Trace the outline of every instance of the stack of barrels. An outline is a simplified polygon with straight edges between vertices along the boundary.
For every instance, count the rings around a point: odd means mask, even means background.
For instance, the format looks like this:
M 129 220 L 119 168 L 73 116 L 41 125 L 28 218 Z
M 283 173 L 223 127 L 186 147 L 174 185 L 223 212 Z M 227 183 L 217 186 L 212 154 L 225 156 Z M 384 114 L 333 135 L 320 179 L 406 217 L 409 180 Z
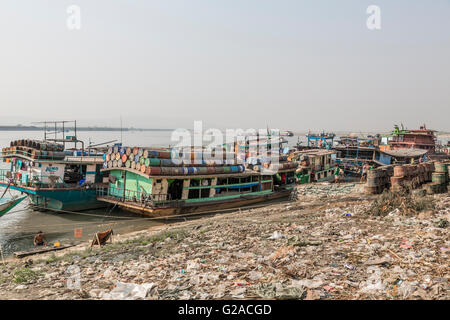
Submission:
M 21 155 L 26 156 L 33 159 L 46 159 L 59 160 L 63 159 L 66 155 L 64 152 L 64 146 L 60 144 L 51 143 L 47 141 L 27 140 L 15 140 L 10 143 L 10 147 L 2 148 L 2 155 Z
M 169 149 L 151 149 L 136 147 L 125 147 L 116 146 L 109 147 L 107 153 L 103 154 L 104 161 L 103 168 L 125 168 L 139 172 L 148 175 L 164 175 L 168 176 L 187 175 L 200 175 L 230 173 L 239 173 L 244 171 L 245 167 L 238 164 L 234 153 L 221 152 L 220 154 L 208 153 L 201 151 L 192 150 L 187 153 L 179 153 Z
M 367 175 L 367 181 L 365 187 L 365 192 L 368 194 L 381 194 L 384 190 L 389 188 L 390 184 L 390 176 L 392 176 L 394 170 L 393 166 L 381 166 L 381 167 L 370 170 Z
M 396 192 L 405 191 L 419 188 L 426 182 L 431 181 L 431 174 L 434 169 L 434 164 L 431 162 L 414 165 L 400 165 L 394 167 L 394 176 L 390 178 L 391 184 L 391 191 Z
M 246 163 L 248 167 L 254 171 L 260 172 L 263 168 L 275 171 L 283 170 L 294 169 L 298 167 L 298 162 L 290 161 L 286 155 L 280 155 L 278 154 L 272 157 L 268 156 L 256 156 L 254 155 L 246 159 Z
M 440 162 L 434 162 L 434 171 L 431 175 L 431 180 L 432 182 L 425 185 L 425 189 L 428 194 L 443 193 L 448 192 L 449 174 L 450 163 Z
M 401 192 L 419 188 L 425 183 L 432 181 L 432 177 L 435 166 L 433 162 L 427 162 L 414 165 L 407 164 L 405 165 L 383 166 L 369 171 L 367 177 L 367 182 L 365 186 L 365 192 L 368 194 L 381 194 L 385 189 L 389 189 L 393 192 Z M 438 180 L 443 178 L 434 178 Z

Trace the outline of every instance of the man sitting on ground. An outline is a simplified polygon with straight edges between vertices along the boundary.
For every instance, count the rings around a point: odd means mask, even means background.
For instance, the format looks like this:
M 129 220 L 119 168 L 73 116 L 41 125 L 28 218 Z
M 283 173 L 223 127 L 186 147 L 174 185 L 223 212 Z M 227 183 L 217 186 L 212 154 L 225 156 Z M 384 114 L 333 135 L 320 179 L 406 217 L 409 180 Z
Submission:
M 34 238 L 34 245 L 37 246 L 46 246 L 47 244 L 47 242 L 44 233 L 41 231 L 39 231 L 37 235 Z

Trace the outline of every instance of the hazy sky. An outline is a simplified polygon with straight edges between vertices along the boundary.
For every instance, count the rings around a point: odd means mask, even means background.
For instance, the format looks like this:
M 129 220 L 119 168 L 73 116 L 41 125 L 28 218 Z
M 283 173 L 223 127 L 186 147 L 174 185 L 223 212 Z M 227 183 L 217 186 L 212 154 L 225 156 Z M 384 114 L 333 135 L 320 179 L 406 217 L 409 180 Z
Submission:
M 192 127 L 194 120 L 203 120 L 206 127 L 282 128 L 296 131 L 313 130 L 389 130 L 395 124 L 402 122 L 411 129 L 423 123 L 438 130 L 450 130 L 450 0 L 370 0 L 309 0 L 81 0 L 1 0 L 0 5 L 0 124 L 26 124 L 39 120 L 78 120 L 81 125 L 119 125 L 121 115 L 125 126 L 165 128 Z M 367 7 L 372 4 L 381 7 L 381 30 L 370 31 L 366 26 Z M 69 5 L 78 5 L 81 10 L 81 30 L 71 30 L 65 25 L 69 15 L 66 11 Z

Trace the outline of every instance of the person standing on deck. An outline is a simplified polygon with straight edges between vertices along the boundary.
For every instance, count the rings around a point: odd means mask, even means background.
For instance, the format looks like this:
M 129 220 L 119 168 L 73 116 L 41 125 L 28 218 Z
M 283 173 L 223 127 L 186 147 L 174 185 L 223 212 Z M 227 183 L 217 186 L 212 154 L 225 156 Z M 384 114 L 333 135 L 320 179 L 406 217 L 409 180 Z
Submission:
M 316 182 L 315 181 L 315 174 L 314 170 L 311 170 L 310 177 L 310 183 Z
M 367 178 L 367 173 L 369 169 L 369 167 L 368 163 L 365 163 L 362 168 L 361 178 L 361 182 L 365 182 Z
M 336 167 L 334 174 L 334 179 L 335 183 L 339 183 L 340 175 L 340 168 L 338 167 Z
M 345 173 L 344 169 L 340 169 L 339 176 L 339 182 L 345 181 Z

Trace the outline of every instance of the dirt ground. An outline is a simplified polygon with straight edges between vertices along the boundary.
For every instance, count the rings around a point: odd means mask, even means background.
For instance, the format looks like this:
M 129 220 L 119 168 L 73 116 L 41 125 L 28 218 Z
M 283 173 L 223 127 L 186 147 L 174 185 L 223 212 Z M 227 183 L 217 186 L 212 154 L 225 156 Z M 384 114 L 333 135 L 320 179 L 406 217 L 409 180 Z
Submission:
M 0 267 L 0 295 L 2 299 L 406 299 L 449 299 L 449 257 L 450 245 L 448 227 L 450 216 L 450 198 L 448 193 L 417 200 L 432 204 L 431 208 L 407 211 L 396 208 L 382 207 L 383 215 L 373 214 L 375 201 L 381 196 L 364 196 L 361 184 L 319 184 L 298 186 L 298 200 L 187 221 L 126 235 L 115 236 L 113 243 L 100 248 L 89 249 L 87 244 L 55 253 L 10 260 Z

